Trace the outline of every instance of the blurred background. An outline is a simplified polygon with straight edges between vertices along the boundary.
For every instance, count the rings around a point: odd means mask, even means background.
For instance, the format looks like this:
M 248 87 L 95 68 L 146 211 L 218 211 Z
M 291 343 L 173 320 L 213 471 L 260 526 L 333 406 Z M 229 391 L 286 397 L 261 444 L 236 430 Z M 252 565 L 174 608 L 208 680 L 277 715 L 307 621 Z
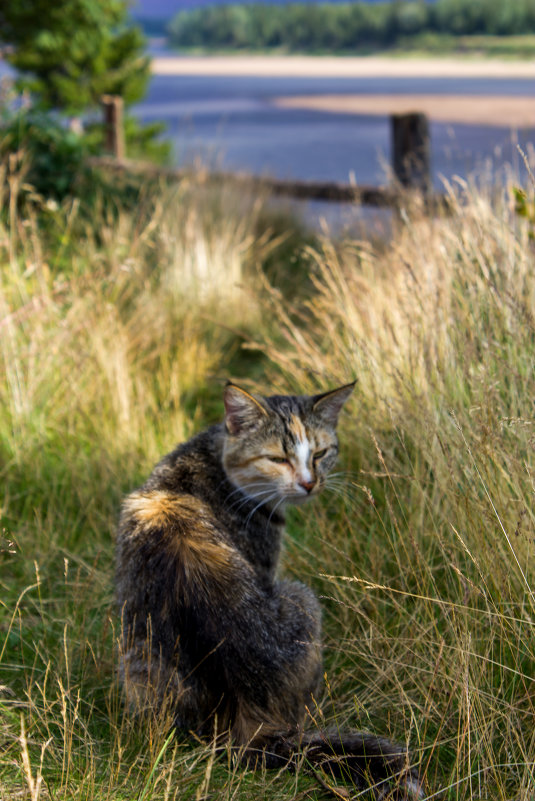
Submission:
M 11 122 L 12 135 L 21 136 L 35 109 L 63 117 L 93 155 L 111 149 L 97 111 L 103 96 L 120 96 L 126 110 L 121 125 L 122 155 L 163 160 L 169 164 L 273 176 L 283 179 L 339 182 L 360 185 L 384 185 L 392 180 L 392 113 L 421 112 L 428 117 L 430 182 L 436 190 L 455 179 L 482 174 L 486 180 L 513 166 L 523 183 L 526 173 L 518 148 L 529 156 L 535 121 L 535 10 L 528 0 L 505 4 L 497 0 L 394 0 L 390 2 L 231 2 L 141 0 L 131 3 L 71 0 L 56 6 L 37 1 L 29 4 L 7 3 L 0 19 L 4 55 L 3 76 L 14 76 L 18 99 L 28 111 Z M 314 204 L 304 211 L 310 221 L 325 215 L 340 222 L 348 208 Z

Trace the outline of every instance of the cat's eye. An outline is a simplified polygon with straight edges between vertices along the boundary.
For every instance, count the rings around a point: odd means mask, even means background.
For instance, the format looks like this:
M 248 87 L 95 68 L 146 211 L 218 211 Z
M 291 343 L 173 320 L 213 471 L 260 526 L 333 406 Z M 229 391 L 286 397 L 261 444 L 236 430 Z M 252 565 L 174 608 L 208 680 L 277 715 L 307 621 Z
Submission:
M 268 455 L 267 458 L 271 461 L 277 464 L 287 464 L 290 462 L 289 461 L 286 457 L 282 456 L 274 456 Z
M 314 453 L 314 460 L 319 460 L 325 456 L 327 452 L 327 449 L 323 449 Z

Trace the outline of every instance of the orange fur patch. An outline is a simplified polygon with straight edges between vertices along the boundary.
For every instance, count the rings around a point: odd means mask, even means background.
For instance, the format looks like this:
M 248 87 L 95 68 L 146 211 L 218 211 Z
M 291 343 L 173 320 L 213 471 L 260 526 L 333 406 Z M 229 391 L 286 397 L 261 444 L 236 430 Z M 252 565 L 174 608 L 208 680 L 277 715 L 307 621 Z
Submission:
M 143 528 L 163 527 L 169 524 L 173 519 L 185 517 L 189 518 L 202 513 L 203 505 L 199 500 L 191 496 L 184 496 L 174 495 L 168 492 L 160 490 L 155 490 L 150 492 L 134 492 L 125 500 L 123 508 L 128 517 L 135 518 L 137 525 Z
M 148 492 L 134 492 L 124 502 L 123 513 L 132 521 L 131 539 L 144 539 L 151 530 L 161 530 L 165 536 L 163 546 L 169 555 L 169 559 L 176 561 L 189 581 L 203 587 L 209 594 L 211 583 L 215 586 L 230 583 L 240 570 L 250 572 L 250 567 L 235 548 L 223 541 L 209 510 L 200 500 L 190 495 L 176 495 L 162 490 L 156 490 Z

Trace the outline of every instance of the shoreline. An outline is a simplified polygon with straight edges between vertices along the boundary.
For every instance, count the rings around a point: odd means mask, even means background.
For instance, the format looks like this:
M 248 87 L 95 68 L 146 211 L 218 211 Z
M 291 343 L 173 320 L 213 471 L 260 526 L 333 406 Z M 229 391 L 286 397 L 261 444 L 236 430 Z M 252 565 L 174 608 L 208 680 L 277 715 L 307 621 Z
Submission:
M 367 56 L 318 56 L 244 55 L 197 56 L 155 56 L 152 61 L 152 72 L 156 75 L 210 76 L 293 77 L 348 77 L 427 77 L 506 78 L 535 79 L 535 61 L 519 60 L 456 58 L 426 58 Z
M 296 77 L 305 78 L 449 78 L 524 79 L 533 80 L 533 94 L 512 97 L 501 94 L 497 85 L 495 95 L 437 95 L 423 94 L 335 95 L 279 96 L 268 101 L 281 108 L 303 109 L 336 114 L 379 116 L 418 111 L 426 114 L 433 121 L 455 124 L 478 125 L 522 129 L 535 129 L 535 61 L 509 61 L 490 59 L 473 59 L 389 57 L 245 55 L 195 56 L 168 55 L 153 57 L 152 73 L 159 76 L 210 76 L 276 78 Z
M 325 95 L 278 97 L 272 101 L 278 108 L 302 109 L 340 114 L 375 116 L 385 116 L 393 114 L 424 113 L 432 121 L 448 123 L 535 130 L 535 98 L 523 96 L 425 95 L 380 95 Z

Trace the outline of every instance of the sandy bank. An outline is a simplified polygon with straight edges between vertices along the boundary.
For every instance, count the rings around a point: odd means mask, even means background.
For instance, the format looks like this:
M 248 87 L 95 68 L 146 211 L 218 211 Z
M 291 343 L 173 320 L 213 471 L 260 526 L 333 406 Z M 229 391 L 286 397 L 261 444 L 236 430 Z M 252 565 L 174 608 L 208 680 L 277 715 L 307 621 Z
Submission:
M 311 96 L 278 98 L 273 102 L 280 107 L 309 109 L 326 112 L 369 115 L 387 115 L 397 113 L 423 112 L 432 120 L 444 122 L 494 126 L 521 129 L 535 129 L 535 97 L 431 95 L 317 95 Z
M 152 62 L 152 73 L 160 75 L 204 75 L 290 77 L 467 77 L 506 78 L 535 78 L 535 61 L 522 61 L 455 59 L 451 58 L 433 59 L 365 57 L 233 55 L 229 56 L 175 56 L 155 57 Z

